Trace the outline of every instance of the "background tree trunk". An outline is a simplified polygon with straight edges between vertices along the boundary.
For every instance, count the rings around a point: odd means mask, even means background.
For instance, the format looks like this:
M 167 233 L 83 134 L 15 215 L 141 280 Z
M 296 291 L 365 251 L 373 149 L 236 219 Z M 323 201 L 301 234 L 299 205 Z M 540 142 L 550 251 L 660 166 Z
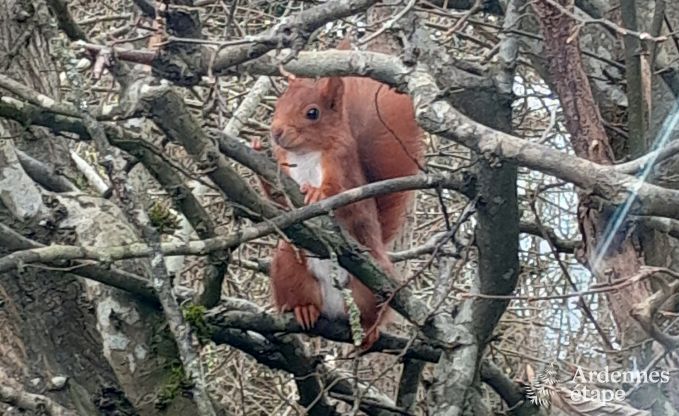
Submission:
M 64 271 L 38 267 L 27 267 L 18 272 L 3 274 L 0 279 L 0 340 L 0 385 L 8 385 L 19 390 L 42 394 L 49 390 L 57 401 L 83 415 L 114 414 L 155 414 L 167 411 L 173 414 L 195 414 L 195 404 L 182 394 L 182 381 L 176 370 L 177 352 L 160 311 L 117 289 L 82 279 Z M 37 208 L 25 217 L 17 218 L 16 212 L 0 204 L 0 222 L 41 243 L 76 243 L 91 247 L 137 241 L 136 236 L 116 207 L 103 199 L 78 193 L 55 195 L 36 187 L 28 178 L 29 190 L 13 186 L 3 190 L 3 204 L 14 199 Z M 51 40 L 60 33 L 44 1 L 2 0 L 0 10 L 0 71 L 46 95 L 58 99 L 62 96 L 59 79 L 61 63 L 54 59 Z M 0 136 L 4 138 L 3 148 L 9 155 L 15 154 L 13 145 L 71 179 L 78 179 L 80 174 L 73 168 L 66 139 L 54 135 L 42 128 L 25 128 L 0 119 Z M 20 175 L 26 175 L 18 161 L 0 161 L 0 177 L 12 168 Z M 54 377 L 67 377 L 65 386 L 53 387 Z M 133 260 L 127 263 L 128 270 L 140 271 Z M 8 254 L 7 248 L 0 245 L 0 255 Z

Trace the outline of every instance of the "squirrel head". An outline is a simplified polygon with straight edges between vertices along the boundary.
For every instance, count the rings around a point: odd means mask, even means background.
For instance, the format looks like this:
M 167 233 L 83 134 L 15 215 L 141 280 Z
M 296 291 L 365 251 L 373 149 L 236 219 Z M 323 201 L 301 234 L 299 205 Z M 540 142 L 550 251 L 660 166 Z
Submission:
M 288 89 L 279 99 L 276 105 L 271 126 L 271 138 L 279 146 L 290 151 L 321 151 L 329 148 L 333 145 L 332 140 L 337 137 L 337 134 L 349 129 L 348 123 L 343 116 L 344 81 L 338 77 L 315 79 L 296 78 L 289 79 Z

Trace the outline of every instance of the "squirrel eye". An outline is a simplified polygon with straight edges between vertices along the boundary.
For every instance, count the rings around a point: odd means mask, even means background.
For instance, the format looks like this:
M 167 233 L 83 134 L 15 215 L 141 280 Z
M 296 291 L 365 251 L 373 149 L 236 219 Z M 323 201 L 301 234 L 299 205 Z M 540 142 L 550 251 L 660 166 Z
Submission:
M 320 111 L 317 108 L 313 107 L 309 109 L 306 114 L 307 119 L 314 121 L 318 119 L 320 115 Z

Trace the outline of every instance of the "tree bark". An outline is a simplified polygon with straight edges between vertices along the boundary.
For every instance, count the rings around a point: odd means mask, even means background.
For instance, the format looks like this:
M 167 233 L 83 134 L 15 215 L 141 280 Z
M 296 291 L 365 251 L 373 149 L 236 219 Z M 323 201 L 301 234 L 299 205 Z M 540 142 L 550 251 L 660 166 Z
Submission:
M 173 368 L 177 356 L 175 344 L 169 339 L 162 314 L 151 306 L 117 289 L 83 280 L 67 272 L 36 267 L 26 267 L 20 271 L 3 274 L 0 279 L 0 385 L 7 385 L 19 391 L 42 394 L 80 415 L 116 414 L 121 415 L 173 413 L 178 414 L 195 414 L 195 404 L 181 394 L 181 380 Z M 0 135 L 3 139 L 0 178 L 12 173 L 10 185 L 3 186 L 0 207 L 0 222 L 45 245 L 55 242 L 100 246 L 116 241 L 132 242 L 138 240 L 136 234 L 112 204 L 105 200 L 75 192 L 67 194 L 51 194 L 41 189 L 25 174 L 17 159 L 7 159 L 14 154 L 14 144 L 34 158 L 72 178 L 78 176 L 72 166 L 67 142 L 44 129 L 32 127 L 27 128 L 3 119 L 0 123 Z M 3 73 L 50 97 L 61 99 L 59 82 L 60 64 L 54 57 L 50 40 L 59 35 L 44 1 L 2 0 L 0 11 L 0 65 Z M 67 377 L 66 385 L 57 389 L 53 386 L 55 377 Z M 129 270 L 140 270 L 134 262 L 126 262 Z M 10 247 L 2 247 L 0 256 L 7 254 Z M 24 204 L 22 209 L 17 210 L 16 203 Z

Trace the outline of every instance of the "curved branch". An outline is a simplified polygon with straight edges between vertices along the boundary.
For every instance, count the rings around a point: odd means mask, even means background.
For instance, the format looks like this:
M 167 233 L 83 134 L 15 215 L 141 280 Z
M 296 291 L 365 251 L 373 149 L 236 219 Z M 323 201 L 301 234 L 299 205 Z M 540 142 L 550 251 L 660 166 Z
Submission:
M 424 175 L 407 176 L 373 183 L 346 191 L 313 204 L 287 212 L 227 236 L 188 242 L 177 242 L 163 243 L 159 246 L 164 256 L 181 255 L 204 255 L 217 251 L 234 249 L 239 245 L 313 218 L 328 214 L 335 209 L 361 200 L 384 194 L 408 190 L 441 187 L 451 189 L 462 188 L 464 184 L 451 177 L 435 177 Z M 81 259 L 101 261 L 106 263 L 126 259 L 152 256 L 151 247 L 143 243 L 136 243 L 127 245 L 96 248 L 62 245 L 55 245 L 16 251 L 0 259 L 0 273 L 32 263 L 45 263 Z

